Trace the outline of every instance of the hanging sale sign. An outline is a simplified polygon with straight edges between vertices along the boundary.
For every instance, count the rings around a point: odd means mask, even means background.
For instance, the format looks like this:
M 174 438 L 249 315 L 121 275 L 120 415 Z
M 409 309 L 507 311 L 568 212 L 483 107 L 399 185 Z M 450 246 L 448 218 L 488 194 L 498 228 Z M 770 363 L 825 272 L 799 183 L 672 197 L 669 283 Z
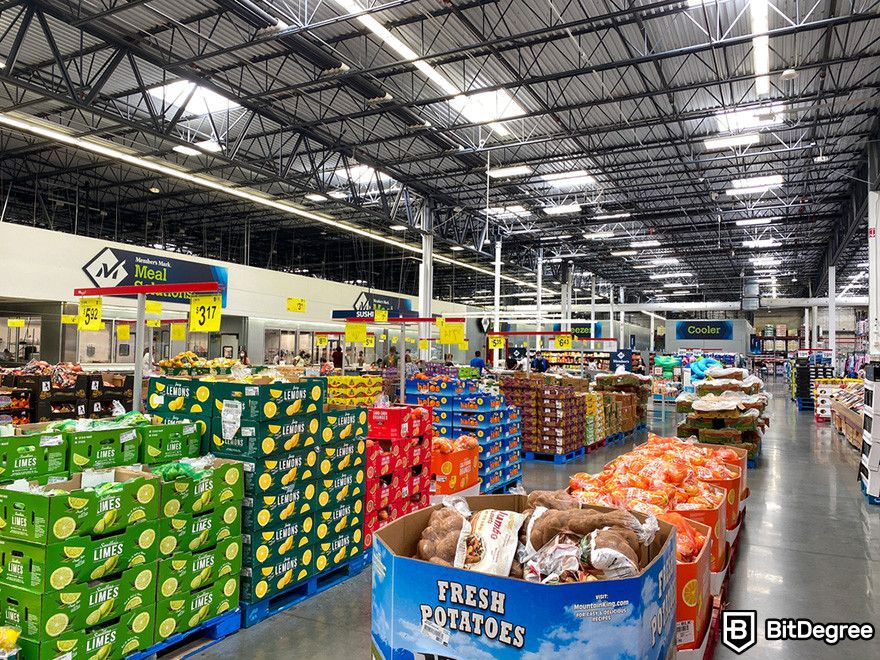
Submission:
M 445 323 L 440 326 L 440 344 L 460 344 L 465 341 L 464 330 L 464 325 L 460 323 Z
M 221 294 L 193 294 L 191 298 L 189 320 L 189 328 L 191 332 L 219 332 L 221 320 L 222 298 Z
M 469 341 L 465 339 L 465 340 L 459 343 L 458 346 L 459 350 L 467 352 L 469 349 Z
M 116 328 L 117 335 L 117 339 L 122 342 L 126 342 L 130 341 L 130 324 L 118 324 Z
M 375 347 L 375 335 L 369 334 L 365 337 L 363 346 L 366 348 L 371 348 Z
M 77 315 L 61 315 L 61 323 L 67 325 L 78 325 L 79 320 Z
M 429 350 L 430 346 L 429 340 L 427 339 L 420 339 L 419 342 L 419 349 L 422 350 Z
M 152 328 L 160 328 L 161 326 L 161 320 L 159 319 L 147 319 L 146 322 L 146 326 Z
M 162 303 L 157 301 L 146 300 L 145 303 L 145 312 L 149 314 L 162 314 Z
M 171 339 L 175 341 L 182 341 L 186 339 L 186 325 L 183 323 L 175 323 L 171 325 Z
M 374 318 L 375 322 L 380 323 L 384 323 L 388 321 L 388 311 L 384 309 L 376 309 L 374 312 Z
M 489 335 L 488 338 L 488 346 L 490 350 L 499 349 L 504 349 L 506 345 L 506 339 L 504 336 L 496 335 Z
M 7 328 L 25 328 L 25 323 L 24 319 L 7 319 Z
M 572 349 L 572 334 L 563 334 L 555 336 L 555 347 L 558 349 Z
M 306 313 L 306 300 L 303 298 L 287 297 L 287 312 Z
M 318 334 L 315 339 L 316 347 L 324 347 L 328 346 L 329 340 L 328 336 L 325 334 Z
M 102 298 L 81 298 L 79 302 L 78 330 L 83 331 L 96 331 L 100 329 L 102 314 Z
M 367 335 L 367 327 L 365 323 L 357 322 L 349 322 L 345 324 L 345 339 L 346 343 L 359 343 L 363 344 L 365 342 Z

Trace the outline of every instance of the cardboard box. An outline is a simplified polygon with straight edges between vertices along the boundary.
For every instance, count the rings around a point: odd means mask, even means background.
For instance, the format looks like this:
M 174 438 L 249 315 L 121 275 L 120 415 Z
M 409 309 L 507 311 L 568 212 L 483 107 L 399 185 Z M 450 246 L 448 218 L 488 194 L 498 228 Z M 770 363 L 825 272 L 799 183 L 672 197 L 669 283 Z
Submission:
M 479 471 L 480 449 L 478 447 L 445 454 L 435 451 L 432 456 L 431 472 L 434 476 L 434 493 L 439 494 L 451 494 L 468 488 L 479 482 Z
M 113 576 L 132 567 L 155 562 L 158 555 L 158 545 L 157 520 L 143 520 L 115 534 L 93 539 L 87 536 L 76 536 L 48 545 L 38 545 L 31 543 L 0 538 L 0 585 L 16 587 L 40 593 L 51 590 L 62 590 L 69 585 Z
M 154 475 L 124 468 L 75 473 L 69 480 L 51 484 L 51 492 L 62 491 L 58 494 L 19 491 L 7 487 L 0 490 L 0 537 L 44 545 L 62 541 L 78 535 L 102 535 L 119 531 L 144 520 L 157 520 L 159 510 L 159 481 Z M 95 487 L 113 483 L 109 489 L 98 492 Z
M 375 657 L 417 656 L 518 658 L 528 654 L 544 657 L 582 657 L 601 639 L 601 651 L 593 651 L 599 658 L 634 657 L 646 660 L 662 660 L 675 654 L 675 562 L 673 526 L 660 522 L 660 532 L 651 548 L 652 560 L 637 578 L 559 585 L 546 585 L 440 566 L 411 558 L 434 507 L 415 512 L 389 524 L 374 534 L 373 561 L 372 639 Z M 472 511 L 488 508 L 522 511 L 527 504 L 525 496 L 497 495 L 472 497 L 467 500 Z M 475 613 L 480 615 L 480 634 L 460 628 L 465 616 L 470 624 L 476 620 Z
M 310 447 L 322 441 L 321 433 L 324 423 L 322 413 L 314 412 L 271 421 L 248 420 L 243 418 L 224 435 L 223 420 L 218 415 L 211 420 L 211 451 L 219 456 L 244 460 L 250 460 L 282 456 L 294 450 Z
M 241 419 L 268 420 L 291 417 L 303 413 L 321 412 L 325 401 L 326 391 L 326 379 L 310 378 L 296 382 L 286 383 L 265 382 L 243 383 L 220 381 L 212 382 L 212 388 L 216 412 L 223 413 L 225 401 L 235 401 L 241 403 Z
M 98 658 L 123 658 L 135 652 L 152 646 L 154 639 L 154 625 L 155 605 L 151 604 L 128 611 L 118 618 L 97 627 L 64 633 L 55 639 L 42 638 L 38 641 L 19 639 L 22 660 L 82 660 Z
M 64 432 L 68 441 L 69 459 L 68 464 L 71 472 L 92 469 L 106 468 L 133 464 L 138 463 L 140 439 L 135 428 L 126 427 L 122 428 L 88 431 L 80 431 Z
M 166 467 L 163 471 L 168 479 L 157 475 L 161 496 L 161 509 L 164 516 L 171 517 L 181 514 L 200 514 L 230 502 L 240 502 L 244 496 L 244 487 L 243 464 L 238 461 L 222 458 L 215 458 L 212 463 L 210 469 L 205 469 L 203 477 L 197 480 L 182 471 L 172 478 Z M 154 469 L 146 466 L 145 472 L 154 474 Z
M 413 413 L 415 406 L 390 406 L 382 408 L 372 407 L 368 409 L 368 437 L 375 439 L 394 440 L 402 438 L 409 438 L 421 435 L 431 426 L 433 420 L 430 415 L 428 421 Z
M 156 465 L 178 460 L 182 458 L 195 457 L 200 455 L 202 431 L 195 422 L 158 422 L 153 424 L 135 427 L 140 439 L 139 462 Z
M 717 572 L 722 570 L 726 563 L 726 512 L 727 506 L 725 489 L 716 486 L 712 486 L 722 497 L 722 501 L 715 509 L 690 509 L 674 510 L 679 514 L 691 521 L 707 525 L 711 530 L 711 552 L 710 571 Z
M 47 422 L 71 419 L 76 418 L 83 418 L 88 416 L 88 401 L 85 399 L 79 399 L 67 401 L 56 401 L 55 399 L 46 401 L 38 400 L 33 409 L 33 414 L 31 418 L 33 422 Z
M 160 642 L 177 633 L 184 632 L 218 615 L 237 608 L 239 599 L 239 581 L 236 575 L 218 580 L 211 585 L 196 591 L 187 592 L 168 599 L 162 599 L 157 602 L 155 615 L 155 641 Z
M 245 494 L 251 496 L 266 494 L 279 494 L 287 487 L 297 481 L 306 481 L 320 476 L 318 462 L 319 448 L 315 446 L 290 452 L 278 458 L 266 458 L 245 462 L 244 467 Z
M 212 547 L 220 541 L 241 535 L 241 506 L 239 502 L 234 501 L 218 506 L 215 510 L 196 516 L 181 513 L 171 517 L 162 517 L 159 522 L 159 557 L 163 559 L 174 555 L 179 552 L 197 552 Z
M 708 526 L 691 521 L 694 528 L 706 537 L 707 541 L 694 562 L 676 562 L 676 592 L 677 596 L 676 619 L 676 642 L 678 650 L 688 650 L 700 647 L 712 615 L 712 597 L 710 591 L 710 547 L 709 536 L 711 531 Z
M 149 381 L 146 400 L 146 410 L 163 416 L 168 413 L 189 414 L 187 413 L 212 415 L 211 400 L 214 396 L 213 387 L 217 384 L 212 382 L 203 382 L 197 379 L 162 376 L 160 377 L 151 377 Z
M 365 437 L 368 432 L 368 413 L 366 407 L 348 407 L 332 405 L 324 407 L 325 424 L 330 430 L 330 441 L 338 442 Z
M 68 453 L 67 440 L 61 432 L 42 432 L 31 435 L 23 435 L 23 429 L 32 425 L 23 425 L 15 428 L 15 435 L 0 437 L 0 482 L 21 479 L 33 479 L 38 477 L 67 472 L 67 459 Z
M 152 416 L 154 423 L 195 423 L 200 434 L 200 445 L 202 453 L 207 453 L 212 451 L 210 443 L 210 432 L 212 419 L 211 410 L 204 412 L 196 413 L 162 412 L 153 412 Z
M 157 582 L 153 589 L 159 599 L 176 597 L 181 594 L 206 587 L 227 575 L 236 576 L 240 573 L 243 559 L 242 536 L 232 536 L 217 543 L 214 547 L 194 553 L 188 552 L 179 552 L 158 561 Z
M 0 596 L 0 624 L 13 625 L 21 628 L 22 636 L 36 641 L 46 637 L 57 637 L 62 634 L 96 626 L 123 615 L 126 611 L 156 603 L 155 564 L 136 566 L 127 570 L 117 577 L 85 583 L 74 583 L 60 590 L 51 590 L 43 594 L 31 592 L 20 588 L 4 587 Z
M 49 402 L 75 401 L 87 399 L 91 392 L 100 390 L 101 376 L 94 374 L 80 373 L 69 387 L 60 387 L 57 383 L 53 382 L 51 377 L 46 375 L 15 375 L 11 386 L 28 389 L 35 393 L 40 401 Z

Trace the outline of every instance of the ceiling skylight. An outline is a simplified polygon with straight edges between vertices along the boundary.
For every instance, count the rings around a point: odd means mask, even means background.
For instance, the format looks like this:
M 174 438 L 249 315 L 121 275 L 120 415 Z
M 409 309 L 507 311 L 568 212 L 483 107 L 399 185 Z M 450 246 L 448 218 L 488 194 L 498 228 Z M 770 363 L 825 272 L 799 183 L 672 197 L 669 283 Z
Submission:
M 166 110 L 173 107 L 179 107 L 185 103 L 186 113 L 190 115 L 204 115 L 230 111 L 239 108 L 239 104 L 195 83 L 184 79 L 180 79 L 162 86 L 151 88 L 147 90 L 150 95 L 158 99 Z

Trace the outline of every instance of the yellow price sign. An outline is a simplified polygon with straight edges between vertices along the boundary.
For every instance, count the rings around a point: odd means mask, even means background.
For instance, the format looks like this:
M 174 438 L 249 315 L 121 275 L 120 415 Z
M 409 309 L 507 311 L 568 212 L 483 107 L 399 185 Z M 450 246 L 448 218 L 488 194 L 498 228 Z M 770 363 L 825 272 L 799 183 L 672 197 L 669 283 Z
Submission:
M 465 340 L 459 343 L 458 346 L 459 350 L 465 351 L 465 352 L 469 350 L 469 341 L 465 339 Z
M 149 301 L 149 300 L 145 302 L 145 312 L 149 314 L 162 314 L 162 303 L 157 301 Z
M 419 349 L 422 350 L 429 350 L 430 348 L 430 343 L 428 339 L 420 339 L 419 342 Z
M 79 317 L 76 315 L 61 315 L 61 323 L 66 324 L 77 325 L 79 321 Z
M 127 324 L 118 324 L 116 327 L 117 338 L 119 341 L 126 342 L 130 341 L 130 325 L 126 323 Z
M 171 326 L 171 339 L 175 341 L 184 341 L 186 338 L 186 325 L 183 323 L 172 323 Z
M 190 309 L 189 328 L 191 332 L 219 332 L 221 320 L 222 296 L 219 294 L 194 294 L 191 298 Z
M 367 328 L 366 323 L 360 322 L 347 322 L 345 325 L 345 339 L 346 343 L 359 343 L 363 344 L 366 340 L 367 334 Z
M 146 325 L 147 327 L 156 328 L 160 328 L 161 326 L 161 320 L 159 319 L 147 319 L 146 321 Z
M 441 317 L 437 317 L 435 320 L 435 325 L 436 323 L 437 327 L 441 327 L 445 324 L 445 320 Z
M 79 302 L 78 330 L 83 331 L 95 331 L 100 330 L 102 315 L 102 298 L 81 298 Z
M 562 334 L 560 335 L 556 335 L 555 340 L 555 345 L 557 349 L 572 349 L 572 334 Z
M 499 349 L 504 349 L 506 345 L 506 337 L 499 335 L 488 335 L 488 346 L 490 350 Z
M 306 300 L 303 298 L 287 297 L 287 311 L 297 313 L 306 313 Z
M 364 348 L 371 348 L 375 347 L 375 335 L 369 334 L 365 337 L 364 345 L 363 343 Z
M 325 334 L 318 334 L 315 339 L 315 343 L 317 347 L 324 347 L 328 346 L 329 340 L 328 336 Z
M 464 325 L 460 323 L 445 323 L 440 326 L 440 344 L 460 344 L 465 341 L 464 332 Z
M 374 321 L 378 323 L 383 323 L 388 322 L 388 311 L 383 309 L 374 309 Z
M 415 338 L 409 337 L 405 337 L 405 343 L 411 344 L 415 344 L 416 341 Z
M 24 319 L 7 319 L 7 328 L 25 328 L 25 323 Z

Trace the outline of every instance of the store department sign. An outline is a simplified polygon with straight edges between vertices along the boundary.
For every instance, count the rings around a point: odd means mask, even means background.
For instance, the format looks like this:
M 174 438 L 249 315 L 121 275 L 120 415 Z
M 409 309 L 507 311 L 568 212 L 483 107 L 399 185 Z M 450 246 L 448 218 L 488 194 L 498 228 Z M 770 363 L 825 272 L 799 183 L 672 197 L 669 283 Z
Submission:
M 724 340 L 729 340 L 733 339 L 733 323 L 728 320 L 723 320 L 719 321 L 677 321 L 675 326 L 676 334 L 676 339 L 681 340 L 693 339 L 701 340 L 705 339 Z
M 183 284 L 201 282 L 216 282 L 220 285 L 222 293 L 222 306 L 226 308 L 228 281 L 228 268 L 162 256 L 158 256 L 139 252 L 107 247 L 98 252 L 82 269 L 94 286 L 104 288 L 123 286 L 158 284 Z M 188 303 L 192 293 L 169 293 L 167 294 L 148 294 L 150 299 L 182 303 Z

